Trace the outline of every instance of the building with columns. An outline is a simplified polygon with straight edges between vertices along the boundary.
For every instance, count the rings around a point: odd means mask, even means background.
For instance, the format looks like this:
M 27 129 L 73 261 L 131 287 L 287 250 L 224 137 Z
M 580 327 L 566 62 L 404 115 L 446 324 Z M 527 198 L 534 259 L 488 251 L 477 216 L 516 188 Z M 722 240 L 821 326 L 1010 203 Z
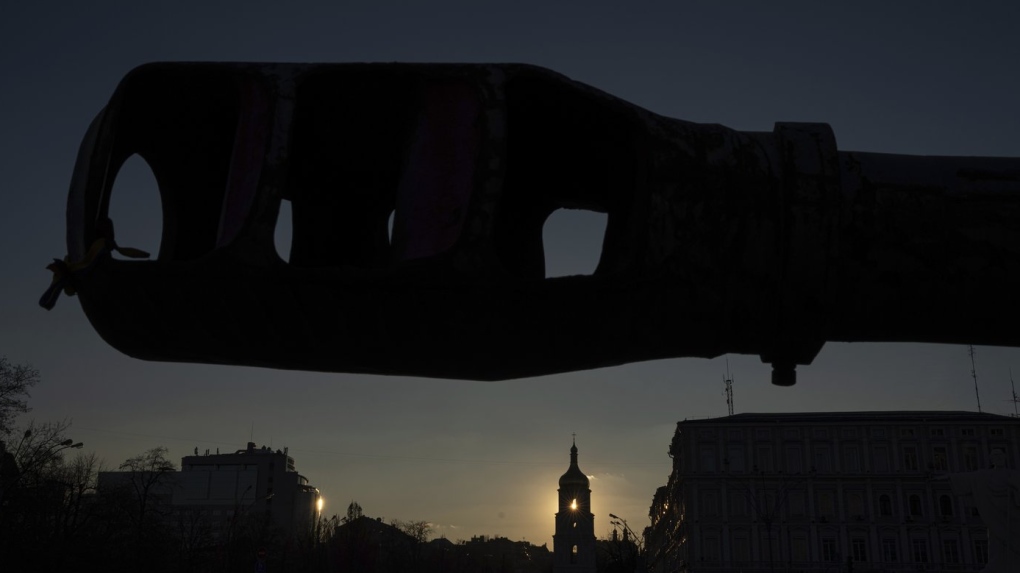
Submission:
M 555 516 L 555 525 L 553 557 L 553 573 L 594 573 L 596 569 L 596 541 L 594 531 L 594 515 L 591 510 L 591 494 L 589 478 L 578 468 L 578 450 L 575 442 L 570 449 L 570 467 L 559 479 L 558 500 L 558 511 Z
M 851 563 L 854 571 L 977 571 L 988 561 L 989 534 L 971 499 L 955 495 L 946 475 L 988 468 L 991 453 L 1001 449 L 1008 468 L 1016 468 L 1020 457 L 1020 419 L 990 414 L 949 411 L 752 414 L 679 422 L 669 450 L 674 466 L 666 484 L 656 490 L 650 510 L 650 524 L 644 533 L 651 571 L 693 573 L 846 571 Z

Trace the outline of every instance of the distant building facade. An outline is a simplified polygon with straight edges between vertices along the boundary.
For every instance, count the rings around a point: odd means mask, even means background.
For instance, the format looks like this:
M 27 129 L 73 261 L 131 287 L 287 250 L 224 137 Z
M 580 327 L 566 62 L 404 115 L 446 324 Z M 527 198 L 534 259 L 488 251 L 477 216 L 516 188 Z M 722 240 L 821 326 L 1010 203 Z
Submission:
M 694 573 L 705 572 L 846 571 L 852 562 L 853 572 L 978 571 L 988 559 L 988 535 L 972 501 L 954 495 L 950 483 L 936 477 L 987 468 L 991 451 L 1004 451 L 1008 467 L 1016 468 L 1020 457 L 1020 419 L 983 413 L 929 411 L 925 412 L 848 412 L 739 415 L 679 422 L 669 450 L 674 464 L 666 485 L 655 491 L 645 536 L 650 571 Z
M 254 516 L 267 516 L 275 526 L 286 532 L 298 531 L 312 526 L 320 511 L 319 491 L 296 471 L 294 459 L 284 451 L 260 447 L 249 441 L 246 448 L 232 453 L 196 455 L 182 457 L 181 471 L 169 472 L 161 477 L 151 493 L 178 514 L 185 512 L 201 516 L 210 527 L 211 534 L 215 538 L 241 520 Z M 101 472 L 99 476 L 99 489 L 108 489 L 127 484 L 133 479 L 132 472 Z
M 575 442 L 570 449 L 570 467 L 559 479 L 558 500 L 558 511 L 555 516 L 555 528 L 553 548 L 553 573 L 594 573 L 596 569 L 596 541 L 594 531 L 594 515 L 591 511 L 591 494 L 589 478 L 578 468 L 578 450 Z

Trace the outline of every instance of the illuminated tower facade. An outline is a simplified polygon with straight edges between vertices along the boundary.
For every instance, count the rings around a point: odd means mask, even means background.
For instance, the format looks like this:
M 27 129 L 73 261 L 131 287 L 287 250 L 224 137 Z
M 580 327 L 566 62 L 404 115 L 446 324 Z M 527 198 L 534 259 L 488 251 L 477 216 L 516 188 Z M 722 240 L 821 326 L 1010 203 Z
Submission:
M 570 465 L 566 473 L 559 479 L 558 500 L 558 511 L 555 518 L 553 569 L 554 573 L 594 573 L 596 569 L 595 550 L 594 516 L 591 510 L 591 493 L 589 479 L 578 467 L 578 450 L 576 444 L 572 444 Z

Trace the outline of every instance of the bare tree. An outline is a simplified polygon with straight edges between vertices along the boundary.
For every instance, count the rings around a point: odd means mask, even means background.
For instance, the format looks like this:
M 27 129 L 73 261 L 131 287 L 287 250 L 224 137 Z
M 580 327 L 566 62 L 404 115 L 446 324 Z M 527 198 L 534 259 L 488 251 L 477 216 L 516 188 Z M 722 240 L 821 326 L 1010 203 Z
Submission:
M 39 372 L 30 366 L 11 363 L 5 356 L 0 356 L 0 436 L 9 436 L 13 429 L 12 424 L 17 415 L 30 411 L 27 401 L 29 394 L 29 389 L 39 382 Z
M 33 484 L 48 478 L 59 471 L 63 465 L 63 454 L 66 449 L 81 448 L 83 444 L 77 443 L 66 436 L 71 423 L 68 419 L 58 422 L 47 422 L 40 424 L 30 421 L 21 434 L 20 440 L 11 448 L 19 473 L 18 483 L 22 485 Z
M 87 526 L 94 516 L 94 504 L 85 503 L 87 499 L 97 491 L 99 473 L 104 471 L 104 464 L 95 453 L 79 454 L 68 463 L 64 464 L 60 471 L 60 480 L 67 488 L 63 525 L 64 535 L 68 537 L 73 537 L 83 528 Z
M 346 516 L 342 520 L 343 523 L 351 523 L 359 518 L 363 516 L 363 511 L 360 505 L 356 501 L 352 501 L 349 505 L 347 509 Z
M 119 466 L 120 470 L 128 472 L 127 482 L 133 496 L 135 509 L 132 513 L 131 518 L 135 526 L 137 534 L 141 536 L 148 524 L 147 519 L 152 512 L 160 510 L 157 506 L 158 498 L 157 493 L 161 493 L 161 486 L 165 486 L 165 477 L 176 470 L 176 466 L 168 457 L 168 448 L 164 446 L 159 446 L 128 459 Z
M 408 554 L 409 570 L 418 571 L 421 567 L 422 550 L 431 535 L 433 528 L 432 524 L 427 521 L 421 520 L 404 521 L 394 520 L 390 523 L 401 530 L 408 537 Z

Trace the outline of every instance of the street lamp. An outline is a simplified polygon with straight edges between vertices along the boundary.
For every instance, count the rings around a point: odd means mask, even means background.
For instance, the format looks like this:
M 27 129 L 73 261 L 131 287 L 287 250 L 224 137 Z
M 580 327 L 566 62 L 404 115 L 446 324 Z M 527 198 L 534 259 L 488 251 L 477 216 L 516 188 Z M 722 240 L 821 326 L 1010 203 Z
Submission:
M 636 568 L 638 565 L 637 561 L 641 558 L 642 549 L 639 544 L 640 540 L 635 533 L 629 526 L 626 520 L 610 512 L 609 517 L 617 521 L 611 522 L 611 525 L 623 527 L 625 540 L 626 542 L 628 536 L 633 544 L 636 552 L 634 564 Z

